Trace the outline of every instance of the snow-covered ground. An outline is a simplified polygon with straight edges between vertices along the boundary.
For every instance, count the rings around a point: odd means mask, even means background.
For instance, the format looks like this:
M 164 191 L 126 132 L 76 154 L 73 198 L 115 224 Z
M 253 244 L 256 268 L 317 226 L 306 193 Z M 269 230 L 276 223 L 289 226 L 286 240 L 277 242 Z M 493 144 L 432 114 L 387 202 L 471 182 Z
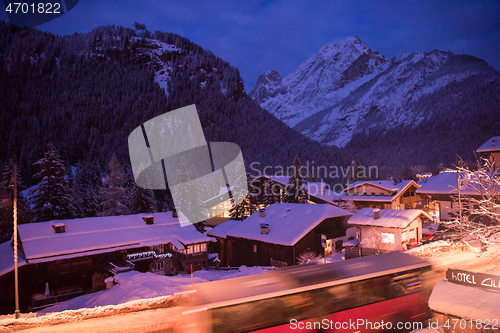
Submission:
M 419 256 L 428 260 L 432 263 L 435 271 L 443 271 L 449 268 L 461 269 L 487 273 L 500 275 L 500 244 L 490 244 L 485 252 L 481 252 L 480 245 L 470 242 L 459 242 L 453 243 L 445 241 L 437 241 L 414 248 L 407 252 Z
M 191 284 L 191 275 L 186 274 L 182 274 L 175 276 L 157 275 L 149 272 L 143 273 L 135 271 L 117 274 L 114 278 L 116 284 L 111 289 L 81 296 L 55 305 L 47 308 L 38 313 L 41 314 L 86 308 L 93 308 L 99 306 L 116 305 L 127 302 L 170 295 L 180 291 L 182 286 Z M 198 283 L 258 274 L 268 271 L 259 267 L 249 267 L 243 266 L 238 270 L 227 271 L 207 270 L 197 271 L 193 273 L 193 283 Z
M 115 278 L 116 285 L 108 290 L 86 295 L 64 302 L 60 303 L 34 314 L 22 314 L 21 319 L 15 320 L 12 315 L 6 316 L 0 316 L 0 332 L 23 329 L 27 329 L 36 332 L 48 332 L 52 330 L 63 332 L 67 329 L 77 329 L 83 331 L 89 328 L 86 332 L 95 331 L 112 324 L 117 332 L 123 329 L 123 322 L 127 320 L 131 323 L 142 318 L 154 317 L 161 313 L 170 316 L 168 320 L 175 320 L 164 327 L 171 327 L 179 325 L 182 320 L 178 306 L 179 297 L 173 294 L 181 290 L 182 286 L 191 284 L 191 276 L 186 274 L 172 276 L 156 275 L 152 273 L 141 273 L 132 271 L 118 274 Z M 499 245 L 490 245 L 487 251 L 481 253 L 479 247 L 470 246 L 439 241 L 415 248 L 408 252 L 429 259 L 437 273 L 436 280 L 444 278 L 444 273 L 447 268 L 455 268 L 500 275 L 500 267 L 497 260 L 500 249 Z M 243 266 L 238 270 L 226 271 L 208 270 L 193 272 L 193 283 L 199 283 L 264 273 L 266 269 L 259 267 L 248 267 Z M 440 328 L 419 330 L 418 333 L 435 333 L 444 331 Z M 327 258 L 327 263 L 343 259 L 341 253 Z M 131 326 L 127 330 L 134 331 Z M 323 262 L 322 258 L 319 263 Z
M 174 276 L 157 275 L 149 272 L 145 273 L 132 271 L 118 274 L 114 278 L 116 284 L 111 289 L 81 296 L 52 306 L 34 314 L 22 314 L 20 319 L 16 320 L 12 315 L 0 316 L 0 331 L 13 323 L 30 326 L 35 326 L 39 324 L 54 324 L 69 321 L 80 320 L 154 308 L 166 307 L 177 304 L 177 300 L 173 293 L 181 291 L 182 286 L 191 284 L 191 275 L 185 274 Z M 237 270 L 224 271 L 212 270 L 205 270 L 193 272 L 193 284 L 258 274 L 268 271 L 260 267 L 250 267 L 242 266 Z

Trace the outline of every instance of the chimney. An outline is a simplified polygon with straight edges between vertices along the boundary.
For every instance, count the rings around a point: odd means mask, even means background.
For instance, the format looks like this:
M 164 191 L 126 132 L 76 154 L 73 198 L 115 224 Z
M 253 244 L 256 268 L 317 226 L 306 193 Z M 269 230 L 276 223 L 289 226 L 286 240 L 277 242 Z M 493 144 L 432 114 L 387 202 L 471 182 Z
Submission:
M 149 225 L 154 224 L 154 216 L 143 216 L 142 218 L 145 222 L 145 223 Z
M 265 209 L 260 209 L 259 212 L 259 217 L 265 217 Z
M 374 219 L 379 219 L 380 217 L 380 210 L 379 208 L 375 208 L 373 211 L 374 215 Z
M 269 225 L 266 223 L 262 223 L 260 224 L 261 234 L 268 234 L 269 232 Z
M 64 233 L 65 231 L 65 224 L 63 223 L 53 223 L 52 226 L 55 233 Z
M 173 218 L 177 218 L 179 217 L 178 215 L 177 208 L 175 207 L 174 206 L 172 212 L 172 216 Z
M 497 144 L 497 140 L 495 139 L 493 140 L 492 141 L 492 146 L 496 146 Z

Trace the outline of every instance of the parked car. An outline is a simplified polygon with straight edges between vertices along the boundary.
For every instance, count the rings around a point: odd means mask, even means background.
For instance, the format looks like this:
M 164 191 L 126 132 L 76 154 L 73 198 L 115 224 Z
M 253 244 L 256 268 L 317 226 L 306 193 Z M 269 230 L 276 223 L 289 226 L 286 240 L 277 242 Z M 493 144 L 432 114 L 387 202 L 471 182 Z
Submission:
M 433 235 L 430 237 L 421 241 L 422 244 L 428 244 L 428 243 L 440 240 L 453 241 L 459 240 L 461 238 L 461 234 L 457 232 L 453 231 L 449 231 L 447 232 L 438 232 Z

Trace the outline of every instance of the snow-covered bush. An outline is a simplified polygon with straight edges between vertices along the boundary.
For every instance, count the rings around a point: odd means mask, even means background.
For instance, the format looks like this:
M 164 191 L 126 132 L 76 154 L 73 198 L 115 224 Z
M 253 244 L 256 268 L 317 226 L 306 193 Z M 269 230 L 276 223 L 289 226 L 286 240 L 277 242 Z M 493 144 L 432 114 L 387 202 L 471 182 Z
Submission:
M 299 265 L 313 263 L 317 262 L 324 257 L 321 255 L 319 255 L 313 251 L 307 251 L 303 253 L 297 258 L 298 262 Z

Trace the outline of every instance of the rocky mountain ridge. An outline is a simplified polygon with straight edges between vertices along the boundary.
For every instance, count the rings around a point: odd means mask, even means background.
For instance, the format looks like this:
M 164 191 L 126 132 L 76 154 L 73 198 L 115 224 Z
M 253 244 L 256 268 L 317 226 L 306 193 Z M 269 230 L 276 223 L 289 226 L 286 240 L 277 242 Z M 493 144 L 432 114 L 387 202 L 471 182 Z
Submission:
M 372 128 L 378 131 L 400 127 L 414 128 L 425 121 L 432 121 L 441 112 L 427 103 L 432 95 L 438 94 L 452 104 L 456 101 L 457 95 L 471 89 L 475 85 L 489 85 L 500 80 L 500 73 L 491 67 L 483 60 L 468 55 L 455 55 L 450 52 L 439 50 L 428 52 L 421 51 L 397 56 L 389 60 L 355 36 L 347 38 L 344 42 L 326 45 L 314 55 L 282 79 L 276 71 L 270 77 L 267 72 L 260 77 L 255 88 L 249 95 L 260 105 L 289 126 L 319 142 L 344 148 L 357 135 L 369 133 Z M 470 105 L 469 111 L 472 116 L 478 106 Z M 491 110 L 492 117 L 499 117 L 493 106 Z M 485 98 L 490 99 L 496 105 L 488 93 Z M 453 83 L 453 93 L 448 91 Z

